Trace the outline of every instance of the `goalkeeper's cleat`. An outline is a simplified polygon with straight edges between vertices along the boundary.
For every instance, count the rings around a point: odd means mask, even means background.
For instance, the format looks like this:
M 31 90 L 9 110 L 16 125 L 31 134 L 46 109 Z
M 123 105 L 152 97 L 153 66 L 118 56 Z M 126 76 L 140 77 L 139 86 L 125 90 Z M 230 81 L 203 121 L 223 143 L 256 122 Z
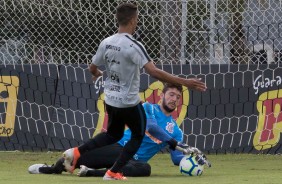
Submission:
M 44 167 L 52 167 L 46 164 L 34 164 L 32 165 L 28 168 L 28 172 L 31 174 L 40 174 L 41 172 L 40 173 L 39 168 Z
M 95 170 L 90 168 L 89 168 L 84 165 L 80 165 L 80 169 L 78 173 L 76 174 L 80 177 L 85 177 L 88 171 L 91 170 Z
M 76 148 L 72 148 L 67 150 L 63 153 L 64 163 L 65 168 L 68 172 L 73 173 L 73 172 L 75 169 L 76 164 L 78 159 L 79 159 L 80 155 L 80 153 L 78 149 L 78 147 L 74 147 Z
M 109 170 L 105 173 L 105 174 L 103 178 L 103 180 L 127 180 L 127 178 L 125 176 L 124 177 L 122 173 L 115 173 Z

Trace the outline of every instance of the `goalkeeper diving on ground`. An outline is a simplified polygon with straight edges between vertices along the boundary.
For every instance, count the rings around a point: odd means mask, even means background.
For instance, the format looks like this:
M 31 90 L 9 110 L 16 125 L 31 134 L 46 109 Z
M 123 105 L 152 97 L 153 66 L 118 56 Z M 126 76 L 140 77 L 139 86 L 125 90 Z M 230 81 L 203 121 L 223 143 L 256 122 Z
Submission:
M 147 119 L 146 134 L 139 149 L 132 159 L 130 160 L 122 170 L 124 176 L 136 177 L 147 176 L 151 176 L 151 166 L 147 163 L 154 155 L 167 146 L 169 146 L 170 150 L 171 159 L 174 165 L 178 165 L 185 154 L 196 154 L 198 163 L 202 165 L 206 164 L 206 165 L 210 166 L 206 156 L 198 149 L 182 143 L 183 133 L 172 116 L 172 112 L 176 109 L 181 99 L 182 90 L 182 86 L 166 83 L 162 91 L 161 96 L 160 104 L 142 103 L 145 110 Z M 127 141 L 131 138 L 131 133 L 129 129 L 125 130 L 123 138 L 117 143 L 93 150 L 87 152 L 80 157 L 76 163 L 75 168 L 80 168 L 78 175 L 81 176 L 104 176 L 108 168 L 109 168 L 114 164 L 116 159 L 120 154 Z M 63 164 L 64 162 L 64 158 L 60 158 L 54 165 L 50 166 L 46 164 L 33 164 L 28 168 L 28 172 L 32 174 L 61 174 L 62 172 L 67 170 Z

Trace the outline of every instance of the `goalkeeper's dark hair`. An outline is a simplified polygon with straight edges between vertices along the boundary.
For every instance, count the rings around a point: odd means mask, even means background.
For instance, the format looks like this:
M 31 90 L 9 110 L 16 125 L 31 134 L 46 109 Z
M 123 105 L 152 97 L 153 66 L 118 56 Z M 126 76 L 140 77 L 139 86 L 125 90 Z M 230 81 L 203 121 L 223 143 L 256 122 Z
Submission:
M 166 93 L 167 92 L 169 88 L 175 88 L 182 93 L 183 88 L 182 85 L 180 85 L 169 83 L 164 83 L 164 87 L 162 91 L 164 93 Z
M 128 24 L 133 17 L 137 16 L 137 9 L 138 9 L 136 5 L 132 3 L 123 3 L 125 4 L 120 4 L 116 9 L 116 16 L 118 24 L 123 26 Z

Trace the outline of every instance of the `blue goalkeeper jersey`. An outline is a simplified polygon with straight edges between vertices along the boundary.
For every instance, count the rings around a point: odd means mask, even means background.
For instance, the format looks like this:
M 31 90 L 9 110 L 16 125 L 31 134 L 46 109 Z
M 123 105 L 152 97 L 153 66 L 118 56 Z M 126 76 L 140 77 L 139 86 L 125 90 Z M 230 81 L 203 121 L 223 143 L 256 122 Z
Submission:
M 161 110 L 160 106 L 157 104 L 152 104 L 145 102 L 147 103 L 143 103 L 143 106 L 145 110 L 147 118 L 147 124 L 150 123 L 157 123 L 157 125 L 163 129 L 166 133 L 179 142 L 182 142 L 183 135 L 182 131 L 178 126 L 176 122 L 173 118 L 172 116 L 166 116 Z M 162 149 L 167 146 L 167 143 L 161 141 L 154 137 L 146 130 L 146 133 L 144 137 L 141 145 L 137 152 L 134 156 L 133 159 L 138 160 L 146 162 Z M 131 132 L 128 128 L 124 133 L 123 137 L 118 143 L 123 146 L 130 140 L 131 134 Z

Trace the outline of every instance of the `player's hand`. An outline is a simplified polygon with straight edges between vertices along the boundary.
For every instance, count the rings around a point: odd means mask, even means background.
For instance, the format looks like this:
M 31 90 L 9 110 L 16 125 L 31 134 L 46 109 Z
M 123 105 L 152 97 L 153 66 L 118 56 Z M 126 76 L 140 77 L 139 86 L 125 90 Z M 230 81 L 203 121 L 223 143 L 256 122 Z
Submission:
M 187 154 L 197 154 L 195 155 L 200 154 L 202 153 L 198 148 L 189 146 L 189 147 L 185 149 L 184 153 Z
M 198 148 L 189 146 L 189 145 L 182 143 L 178 143 L 178 145 L 176 145 L 184 149 L 181 151 L 185 154 L 195 154 L 193 153 L 197 154 L 201 154 L 202 153 Z
M 95 81 L 101 76 L 103 75 L 103 72 L 97 69 L 96 71 L 92 76 L 92 80 Z
M 197 148 L 196 147 L 192 147 L 186 144 L 182 143 L 178 143 L 178 145 L 176 147 L 177 150 L 181 151 L 185 154 L 193 155 L 197 156 L 195 158 L 197 162 L 201 165 L 205 165 L 204 164 L 208 166 L 209 167 L 211 167 L 211 164 L 207 159 L 206 155 L 201 151 Z
M 204 82 L 201 81 L 201 78 L 189 78 L 191 79 L 186 79 L 185 84 L 182 84 L 185 86 L 189 88 L 190 89 L 192 89 L 200 91 L 206 91 L 207 88 Z
M 92 79 L 94 82 L 100 77 L 93 76 L 92 75 Z

